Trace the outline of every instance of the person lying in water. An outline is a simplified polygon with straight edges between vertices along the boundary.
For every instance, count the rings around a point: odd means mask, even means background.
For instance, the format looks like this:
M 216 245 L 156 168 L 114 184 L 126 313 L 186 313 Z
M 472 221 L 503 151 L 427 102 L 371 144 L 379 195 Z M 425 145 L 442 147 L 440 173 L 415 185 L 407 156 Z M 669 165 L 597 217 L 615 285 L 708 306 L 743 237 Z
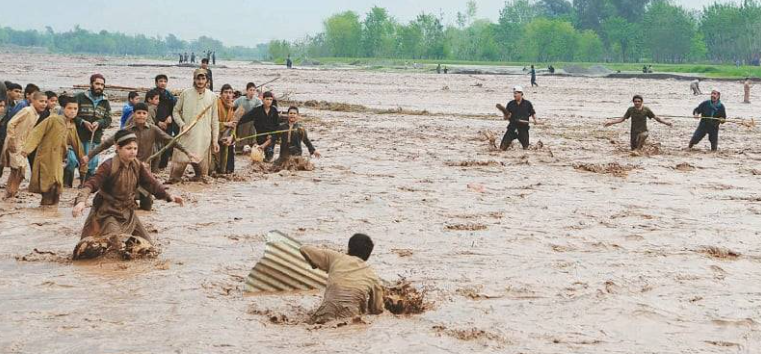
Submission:
M 75 200 L 72 214 L 76 218 L 82 214 L 86 206 L 86 201 L 92 193 L 97 193 L 81 234 L 81 240 L 74 249 L 74 260 L 96 258 L 111 250 L 121 250 L 126 243 L 127 248 L 138 247 L 145 253 L 153 253 L 154 242 L 145 229 L 135 213 L 136 206 L 135 195 L 138 185 L 159 199 L 183 205 L 183 198 L 169 194 L 160 182 L 153 177 L 148 168 L 137 159 L 138 151 L 138 138 L 132 131 L 120 130 L 115 134 L 116 155 L 99 166 L 94 176 L 87 180 Z
M 316 269 L 320 269 L 328 273 L 327 286 L 322 303 L 311 317 L 310 323 L 322 324 L 339 319 L 356 317 L 367 313 L 372 314 L 380 314 L 384 311 L 383 295 L 384 291 L 380 280 L 375 273 L 366 262 L 369 258 L 374 247 L 372 239 L 364 234 L 355 234 L 350 239 L 348 245 L 348 254 L 344 254 L 331 250 L 321 249 L 311 246 L 301 246 L 300 252 L 311 266 Z

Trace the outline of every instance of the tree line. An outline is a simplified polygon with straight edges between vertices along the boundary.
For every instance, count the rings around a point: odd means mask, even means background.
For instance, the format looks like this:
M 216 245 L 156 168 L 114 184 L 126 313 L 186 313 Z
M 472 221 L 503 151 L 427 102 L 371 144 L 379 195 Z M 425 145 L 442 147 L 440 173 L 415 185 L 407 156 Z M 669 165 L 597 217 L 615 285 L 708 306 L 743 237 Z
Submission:
M 189 41 L 182 40 L 171 34 L 164 36 L 149 37 L 141 34 L 133 35 L 107 31 L 93 32 L 76 26 L 72 30 L 65 32 L 55 32 L 51 27 L 47 27 L 45 31 L 29 30 L 17 30 L 7 27 L 0 27 L 0 46 L 41 47 L 55 53 L 80 53 L 116 56 L 120 55 L 143 56 L 170 56 L 186 52 L 199 54 L 207 50 L 216 51 L 218 58 L 237 58 L 254 59 L 266 56 L 266 44 L 254 48 L 239 46 L 226 46 L 220 41 L 206 36 L 202 36 L 195 40 Z
M 463 11 L 456 14 L 454 23 L 445 24 L 444 14 L 422 13 L 407 23 L 401 23 L 384 8 L 375 6 L 363 16 L 351 11 L 337 13 L 324 20 L 324 31 L 297 41 L 273 40 L 267 45 L 270 59 L 280 59 L 290 55 L 299 58 L 333 57 L 487 61 L 542 62 L 569 61 L 592 62 L 647 62 L 670 63 L 705 62 L 740 62 L 757 64 L 761 53 L 761 1 L 746 0 L 742 3 L 713 4 L 698 11 L 688 10 L 667 0 L 572 0 L 507 0 L 500 12 L 497 22 L 476 18 L 477 2 L 468 0 Z

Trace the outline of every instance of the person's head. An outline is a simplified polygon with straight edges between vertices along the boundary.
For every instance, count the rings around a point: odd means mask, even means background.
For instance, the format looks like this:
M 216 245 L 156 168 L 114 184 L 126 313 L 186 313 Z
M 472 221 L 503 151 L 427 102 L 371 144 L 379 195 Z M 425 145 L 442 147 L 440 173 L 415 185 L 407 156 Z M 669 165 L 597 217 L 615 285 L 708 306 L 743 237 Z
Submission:
M 23 95 L 23 87 L 19 84 L 15 83 L 11 83 L 7 85 L 8 94 L 8 98 L 13 101 L 18 101 L 22 99 Z
M 37 92 L 40 92 L 40 88 L 36 85 L 31 83 L 28 83 L 24 89 L 24 96 L 26 100 L 32 100 L 32 95 Z
M 298 107 L 294 106 L 290 106 L 288 110 L 288 123 L 293 124 L 297 123 L 300 118 L 300 115 Z
M 163 90 L 167 88 L 168 83 L 168 79 L 167 75 L 163 74 L 160 74 L 155 77 L 155 81 L 156 87 Z
M 98 73 L 95 73 L 90 78 L 90 90 L 94 96 L 102 96 L 105 89 L 106 82 L 104 76 Z
M 640 95 L 635 95 L 632 100 L 633 103 L 636 108 L 639 109 L 643 106 L 644 100 L 642 96 Z
M 29 96 L 31 97 L 30 101 L 31 104 L 38 113 L 42 113 L 47 107 L 47 96 L 43 93 L 38 91 Z
M 138 92 L 134 91 L 130 91 L 128 94 L 128 98 L 129 104 L 133 106 L 139 102 L 140 101 L 140 97 Z
M 150 105 L 156 106 L 159 104 L 160 100 L 160 95 L 158 90 L 156 89 L 152 89 L 147 92 L 145 98 L 145 102 L 149 104 Z
M 136 159 L 138 149 L 137 140 L 137 136 L 133 132 L 126 130 L 120 130 L 115 133 L 114 139 L 116 146 L 116 153 L 119 159 L 124 162 L 130 162 Z
M 194 73 L 194 87 L 199 90 L 204 89 L 207 87 L 208 81 L 207 74 L 206 70 L 202 69 L 197 69 Z
M 67 96 L 61 96 L 59 99 L 61 106 L 63 110 L 63 114 L 67 119 L 72 120 L 77 116 L 79 106 L 77 101 L 71 97 Z
M 220 97 L 224 103 L 225 104 L 229 106 L 230 105 L 231 105 L 234 99 L 233 97 L 234 95 L 234 91 L 231 85 L 229 84 L 224 84 L 221 89 L 220 93 Z
M 207 58 L 203 58 L 201 61 L 201 67 L 205 69 L 208 68 L 209 60 Z
M 374 248 L 374 244 L 372 240 L 368 235 L 364 234 L 357 233 L 352 236 L 349 240 L 348 247 L 348 253 L 350 256 L 354 256 L 366 261 L 368 260 Z
M 517 101 L 521 101 L 523 98 L 523 88 L 520 86 L 515 86 L 513 90 L 514 95 L 514 99 Z
M 531 69 L 534 69 L 535 68 L 534 65 L 531 65 Z
M 719 101 L 721 97 L 721 93 L 719 89 L 713 89 L 711 93 L 711 99 L 714 103 L 715 102 Z
M 133 122 L 138 125 L 144 125 L 146 122 L 149 114 L 148 109 L 148 104 L 141 102 L 139 102 L 134 105 L 133 118 Z
M 250 82 L 246 84 L 246 97 L 249 99 L 253 99 L 257 92 L 257 88 L 255 84 L 256 83 Z
M 59 101 L 58 96 L 55 92 L 51 91 L 47 91 L 45 92 L 47 99 L 47 109 L 49 110 L 53 110 L 58 105 Z
M 266 108 L 270 108 L 273 104 L 274 100 L 274 96 L 272 92 L 270 91 L 268 91 L 263 94 L 263 104 Z

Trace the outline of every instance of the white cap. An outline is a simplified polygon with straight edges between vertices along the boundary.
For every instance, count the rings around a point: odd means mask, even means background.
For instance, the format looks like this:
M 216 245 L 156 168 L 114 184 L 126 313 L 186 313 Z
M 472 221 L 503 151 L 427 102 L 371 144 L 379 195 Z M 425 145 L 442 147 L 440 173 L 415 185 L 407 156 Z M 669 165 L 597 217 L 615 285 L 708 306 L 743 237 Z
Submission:
M 513 90 L 513 92 L 519 92 L 523 93 L 524 92 L 522 87 L 520 86 L 515 86 Z
M 721 93 L 721 90 L 717 88 L 713 88 L 712 91 L 713 92 Z

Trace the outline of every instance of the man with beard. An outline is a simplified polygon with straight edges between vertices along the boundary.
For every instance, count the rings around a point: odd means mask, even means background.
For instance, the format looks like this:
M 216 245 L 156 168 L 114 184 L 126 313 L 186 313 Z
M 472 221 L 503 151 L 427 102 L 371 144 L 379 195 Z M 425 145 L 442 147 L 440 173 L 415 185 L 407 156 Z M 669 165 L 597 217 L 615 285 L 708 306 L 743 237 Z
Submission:
M 84 147 L 86 155 L 100 144 L 104 130 L 110 126 L 112 121 L 110 104 L 104 92 L 106 82 L 104 76 L 100 74 L 93 74 L 90 78 L 90 89 L 75 96 L 79 109 L 78 114 L 75 120 L 79 137 Z M 65 169 L 64 178 L 65 182 L 73 180 L 74 171 L 76 167 L 76 158 L 71 158 Z M 83 180 L 93 175 L 98 165 L 99 159 L 96 157 L 89 162 L 87 175 Z
M 156 90 L 159 92 L 159 102 L 156 109 L 155 124 L 157 125 L 169 135 L 174 137 L 179 131 L 179 127 L 174 121 L 172 114 L 178 99 L 167 90 L 168 80 L 168 75 L 160 74 L 155 77 Z M 172 153 L 173 149 L 172 147 L 163 153 L 158 164 L 158 168 L 161 169 L 166 168 Z
M 189 151 L 201 159 L 201 163 L 192 163 L 187 154 L 175 149 L 173 153 L 171 170 L 169 183 L 177 183 L 181 180 L 188 164 L 191 163 L 195 173 L 195 180 L 203 180 L 208 174 L 210 162 L 210 148 L 215 155 L 221 150 L 217 138 L 219 134 L 219 123 L 217 101 L 217 96 L 207 88 L 208 81 L 205 69 L 195 69 L 194 74 L 194 87 L 183 91 L 178 100 L 173 112 L 173 116 L 181 131 L 190 130 L 177 141 L 184 145 Z M 195 126 L 191 126 L 196 119 L 198 120 Z
M 691 149 L 703 139 L 708 134 L 711 147 L 711 151 L 718 151 L 718 140 L 720 125 L 726 122 L 727 115 L 725 107 L 721 101 L 721 93 L 717 88 L 711 91 L 711 99 L 703 102 L 693 111 L 695 118 L 701 118 L 699 125 L 689 143 L 689 149 Z

